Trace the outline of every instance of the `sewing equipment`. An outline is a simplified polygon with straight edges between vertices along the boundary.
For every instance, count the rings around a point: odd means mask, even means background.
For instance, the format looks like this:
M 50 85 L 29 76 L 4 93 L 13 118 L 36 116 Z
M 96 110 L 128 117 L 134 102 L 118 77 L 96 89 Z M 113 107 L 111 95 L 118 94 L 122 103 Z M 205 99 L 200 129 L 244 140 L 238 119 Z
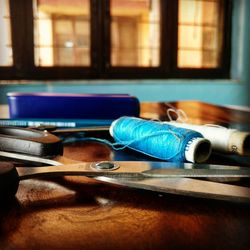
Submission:
M 250 188 L 212 182 L 204 180 L 185 179 L 181 179 L 182 177 L 201 178 L 225 178 L 250 177 L 250 169 L 233 166 L 203 164 L 194 164 L 181 162 L 141 161 L 111 161 L 89 162 L 80 162 L 62 156 L 63 146 L 59 138 L 47 132 L 29 129 L 30 128 L 0 127 L 0 157 L 16 161 L 20 161 L 35 165 L 43 164 L 53 166 L 31 167 L 15 167 L 9 164 L 5 165 L 1 168 L 0 179 L 1 177 L 0 196 L 6 198 L 15 195 L 17 190 L 19 181 L 34 177 L 51 177 L 61 175 L 81 175 L 95 178 L 107 182 L 154 191 L 197 196 L 198 197 L 236 201 L 250 202 Z

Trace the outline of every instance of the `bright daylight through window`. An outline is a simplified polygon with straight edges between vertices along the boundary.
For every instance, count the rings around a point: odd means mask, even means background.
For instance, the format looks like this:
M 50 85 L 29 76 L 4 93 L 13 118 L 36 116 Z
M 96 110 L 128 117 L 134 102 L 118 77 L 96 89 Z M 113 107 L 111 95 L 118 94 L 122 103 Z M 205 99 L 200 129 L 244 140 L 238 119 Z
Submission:
M 0 46 L 0 66 L 10 66 L 13 64 L 12 49 L 11 42 L 10 16 L 9 8 L 9 4 L 8 0 L 1 0 L 0 3 L 0 29 L 1 33 Z
M 0 79 L 105 79 L 146 78 L 150 79 L 157 78 L 163 79 L 170 78 L 228 78 L 230 70 L 230 54 L 231 7 L 230 0 L 104 0 L 21 0 L 17 1 L 9 0 L 0 0 L 0 30 L 1 34 L 0 47 Z

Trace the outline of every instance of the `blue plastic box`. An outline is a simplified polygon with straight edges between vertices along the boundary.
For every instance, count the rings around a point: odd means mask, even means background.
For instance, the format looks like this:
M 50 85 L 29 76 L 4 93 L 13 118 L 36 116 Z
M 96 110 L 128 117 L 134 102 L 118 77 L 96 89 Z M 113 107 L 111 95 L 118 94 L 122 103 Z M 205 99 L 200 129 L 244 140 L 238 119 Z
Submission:
M 12 92 L 7 94 L 10 116 L 11 119 L 29 118 L 41 118 L 64 119 L 116 119 L 122 116 L 139 116 L 140 107 L 138 98 L 125 94 L 75 94 L 53 93 L 30 93 Z

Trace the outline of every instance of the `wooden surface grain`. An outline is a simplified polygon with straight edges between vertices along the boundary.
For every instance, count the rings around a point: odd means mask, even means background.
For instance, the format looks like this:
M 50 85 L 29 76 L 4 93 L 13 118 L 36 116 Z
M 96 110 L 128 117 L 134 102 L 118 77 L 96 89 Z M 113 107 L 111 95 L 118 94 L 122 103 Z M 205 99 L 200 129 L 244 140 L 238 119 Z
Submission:
M 104 183 L 84 177 L 63 177 L 59 178 L 22 180 L 15 200 L 9 203 L 1 202 L 0 211 L 0 249 L 250 249 L 250 205 L 240 203 L 217 201 L 132 189 Z M 87 161 L 111 160 L 118 156 L 109 147 L 103 144 L 92 142 L 80 142 L 65 146 L 64 155 L 73 159 Z M 235 123 L 249 125 L 249 112 L 234 114 L 212 105 L 204 104 L 205 111 L 207 120 L 216 122 L 216 120 L 231 123 L 230 114 Z M 148 116 L 160 113 L 165 109 L 166 103 L 146 105 L 142 108 L 142 112 Z M 202 111 L 201 103 L 193 102 L 193 106 L 189 103 L 193 116 L 188 116 L 198 122 L 200 112 L 194 110 L 196 106 Z M 170 104 L 178 106 L 175 102 Z M 227 162 L 227 157 L 222 159 Z M 247 157 L 245 161 L 250 163 Z

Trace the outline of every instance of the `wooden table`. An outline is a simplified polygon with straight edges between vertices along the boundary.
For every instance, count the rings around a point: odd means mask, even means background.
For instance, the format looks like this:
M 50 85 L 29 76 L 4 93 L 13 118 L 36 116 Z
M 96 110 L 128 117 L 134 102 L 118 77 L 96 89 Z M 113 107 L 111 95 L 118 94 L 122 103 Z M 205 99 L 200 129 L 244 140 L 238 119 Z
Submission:
M 37 179 L 21 181 L 15 201 L 9 204 L 1 203 L 0 214 L 0 249 L 184 249 L 250 249 L 250 205 L 180 196 L 133 189 L 107 184 L 83 177 L 64 177 L 66 178 Z M 246 110 L 238 110 L 231 108 L 219 107 L 214 105 L 192 101 L 171 103 L 141 103 L 141 117 L 166 119 L 166 108 L 176 108 L 184 110 L 190 122 L 197 123 L 217 123 L 221 125 L 230 125 L 239 128 L 250 128 L 250 112 Z M 79 160 L 87 161 L 137 159 L 145 159 L 141 155 L 128 152 L 123 153 L 113 152 L 107 145 L 91 142 L 84 142 L 65 146 L 65 156 Z M 228 164 L 250 164 L 249 157 L 235 157 L 220 156 L 212 157 L 210 161 L 218 161 Z

